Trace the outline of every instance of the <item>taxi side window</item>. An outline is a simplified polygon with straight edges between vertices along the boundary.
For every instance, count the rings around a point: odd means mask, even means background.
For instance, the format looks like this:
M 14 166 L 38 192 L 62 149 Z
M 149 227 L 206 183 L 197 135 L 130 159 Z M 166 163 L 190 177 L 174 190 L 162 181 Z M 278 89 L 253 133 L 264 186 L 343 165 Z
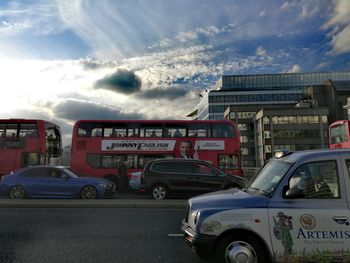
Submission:
M 327 199 L 338 198 L 340 197 L 339 190 L 339 184 L 338 177 L 337 166 L 335 161 L 323 161 L 321 162 L 315 162 L 302 165 L 295 171 L 290 179 L 289 184 L 289 188 L 296 188 L 304 193 L 302 198 L 321 199 Z
M 347 170 L 348 170 L 348 174 L 350 177 L 350 160 L 346 160 Z

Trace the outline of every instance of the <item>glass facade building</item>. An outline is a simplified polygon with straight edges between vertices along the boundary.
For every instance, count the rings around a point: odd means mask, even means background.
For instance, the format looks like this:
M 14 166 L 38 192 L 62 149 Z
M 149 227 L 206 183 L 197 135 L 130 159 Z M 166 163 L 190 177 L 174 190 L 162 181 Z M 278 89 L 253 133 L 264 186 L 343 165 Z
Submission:
M 226 108 L 231 105 L 251 105 L 258 104 L 262 105 L 275 104 L 287 104 L 294 105 L 297 101 L 302 99 L 303 95 L 303 91 L 306 86 L 321 85 L 325 81 L 330 79 L 336 81 L 350 80 L 350 72 L 315 72 L 311 73 L 292 73 L 270 74 L 246 75 L 232 75 L 222 76 L 216 84 L 214 89 L 205 94 L 199 104 L 192 111 L 197 113 L 192 116 L 196 119 L 223 119 Z
M 350 94 L 350 88 L 345 91 L 339 89 L 338 81 L 350 81 L 350 71 L 348 72 L 325 72 L 303 73 L 264 74 L 252 75 L 232 75 L 222 76 L 217 82 L 214 89 L 204 94 L 202 100 L 194 108 L 190 116 L 195 119 L 230 119 L 236 122 L 240 131 L 241 141 L 241 162 L 243 168 L 259 167 L 275 150 L 282 149 L 298 150 L 320 148 L 325 147 L 327 140 L 327 121 L 331 120 L 336 112 L 341 112 L 333 118 L 340 118 L 345 103 L 343 97 Z M 313 98 L 316 104 L 303 109 L 295 109 L 297 102 Z M 263 118 L 256 120 L 258 112 L 263 113 Z M 327 109 L 319 108 L 318 104 Z
M 256 166 L 260 167 L 269 159 L 272 157 L 274 152 L 280 150 L 298 151 L 324 148 L 328 148 L 328 120 L 329 110 L 325 107 L 318 108 L 304 108 L 282 109 L 264 109 L 257 112 L 255 119 L 255 125 L 256 129 L 255 134 L 255 150 Z

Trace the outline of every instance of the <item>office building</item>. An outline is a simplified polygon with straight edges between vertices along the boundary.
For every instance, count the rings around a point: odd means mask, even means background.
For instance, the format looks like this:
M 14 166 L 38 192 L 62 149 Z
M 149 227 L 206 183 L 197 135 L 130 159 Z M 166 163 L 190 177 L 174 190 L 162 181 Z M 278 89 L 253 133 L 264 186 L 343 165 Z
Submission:
M 308 108 L 305 101 L 304 105 L 289 109 L 283 109 L 279 108 L 271 109 L 263 109 L 256 113 L 254 120 L 256 129 L 255 128 L 256 135 L 255 139 L 256 155 L 255 153 L 257 167 L 263 165 L 265 161 L 272 157 L 272 155 L 275 151 L 282 150 L 298 151 L 324 148 L 328 148 L 328 119 L 329 111 L 327 107 L 313 107 L 311 103 Z
M 350 72 L 337 72 L 319 73 L 295 73 L 222 76 L 216 84 L 214 89 L 203 94 L 203 98 L 188 116 L 194 119 L 220 119 L 225 118 L 233 120 L 237 123 L 241 136 L 241 149 L 242 157 L 241 161 L 243 167 L 257 167 L 265 160 L 270 157 L 272 152 L 284 147 L 291 150 L 322 148 L 327 145 L 327 135 L 324 131 L 332 121 L 347 116 L 344 107 L 350 94 L 349 82 L 350 78 Z M 279 136 L 284 136 L 285 132 L 277 130 L 276 138 L 277 143 L 269 141 L 267 134 L 273 132 L 273 126 L 286 130 L 289 137 L 293 135 L 303 136 L 294 141 L 289 138 L 281 138 L 285 140 L 290 140 L 290 144 L 281 142 Z M 260 118 L 271 118 L 272 130 L 258 129 L 257 125 L 261 122 Z M 280 119 L 280 115 L 285 122 L 282 126 L 273 122 Z M 318 130 L 313 126 L 323 124 Z M 294 118 L 296 122 L 305 121 L 301 124 L 293 123 Z M 268 143 L 266 149 L 258 140 L 262 143 Z M 262 127 L 267 129 L 266 123 Z M 282 115 L 283 111 L 288 115 Z M 286 119 L 291 120 L 289 124 Z M 301 128 L 312 131 L 305 131 Z M 319 120 L 316 125 L 315 120 Z
M 350 81 L 350 71 L 347 72 L 324 72 L 302 73 L 261 74 L 255 75 L 230 75 L 222 76 L 217 82 L 214 89 L 204 93 L 200 102 L 196 105 L 188 116 L 194 119 L 224 119 L 224 113 L 228 106 L 235 105 L 258 105 L 286 104 L 292 107 L 295 103 L 303 98 L 304 87 L 322 85 L 326 80 L 339 81 Z

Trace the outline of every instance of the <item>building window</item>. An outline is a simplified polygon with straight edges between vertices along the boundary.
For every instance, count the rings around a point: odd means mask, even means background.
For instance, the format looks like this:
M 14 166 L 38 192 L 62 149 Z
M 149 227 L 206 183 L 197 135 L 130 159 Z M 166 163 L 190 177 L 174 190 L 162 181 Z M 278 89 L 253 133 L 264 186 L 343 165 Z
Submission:
M 240 136 L 241 142 L 243 143 L 247 143 L 248 141 L 248 137 L 246 136 Z
M 322 118 L 322 123 L 324 123 L 328 124 L 328 117 L 323 115 L 321 118 Z
M 241 154 L 244 155 L 249 155 L 249 148 L 241 148 Z
M 269 117 L 263 117 L 263 123 L 266 124 L 270 124 L 270 120 Z
M 272 149 L 271 151 L 271 145 L 265 145 L 265 153 L 271 153 Z
M 241 131 L 248 131 L 249 129 L 249 128 L 248 124 L 238 124 L 238 129 Z

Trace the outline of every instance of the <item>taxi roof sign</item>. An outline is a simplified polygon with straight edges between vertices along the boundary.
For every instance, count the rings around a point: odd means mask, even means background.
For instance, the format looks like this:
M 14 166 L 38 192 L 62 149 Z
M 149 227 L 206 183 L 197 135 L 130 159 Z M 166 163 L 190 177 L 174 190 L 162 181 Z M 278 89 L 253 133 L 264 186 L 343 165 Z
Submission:
M 282 150 L 278 150 L 274 152 L 274 157 L 277 158 L 282 158 L 293 153 L 293 152 L 286 149 Z

